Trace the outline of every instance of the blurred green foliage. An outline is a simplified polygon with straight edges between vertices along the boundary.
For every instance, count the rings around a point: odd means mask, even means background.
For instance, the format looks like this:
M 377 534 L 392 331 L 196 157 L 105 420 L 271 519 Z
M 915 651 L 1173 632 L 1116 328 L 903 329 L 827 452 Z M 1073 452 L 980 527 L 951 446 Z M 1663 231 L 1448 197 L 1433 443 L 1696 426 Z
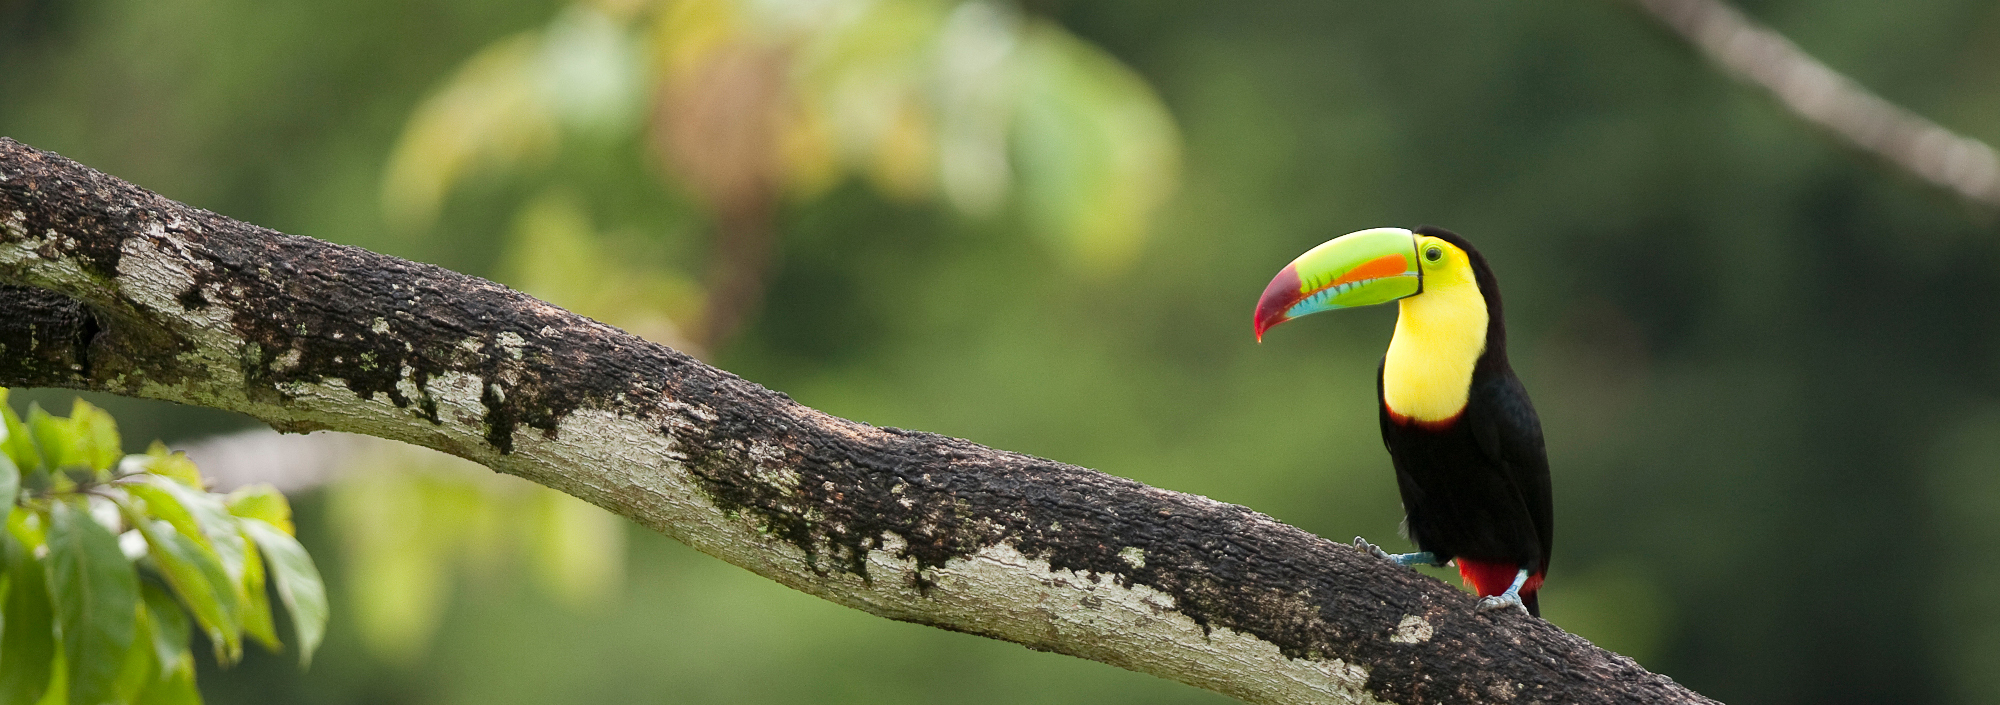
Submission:
M 721 366 L 847 418 L 953 434 L 1243 504 L 1331 538 L 1388 538 L 1399 517 L 1393 481 L 1375 429 L 1372 372 L 1390 333 L 1391 310 L 1313 321 L 1252 344 L 1249 307 L 1275 269 L 1314 243 L 1362 227 L 1434 223 L 1466 233 L 1493 261 L 1506 292 L 1513 358 L 1544 418 L 1556 483 L 1559 533 L 1545 616 L 1726 703 L 1993 702 L 2000 699 L 2000 617 L 1991 588 L 2000 539 L 2000 235 L 1993 220 L 1814 133 L 1756 90 L 1732 83 L 1642 14 L 1620 3 L 1037 0 L 1021 16 L 1103 50 L 1159 95 L 1176 125 L 1179 185 L 1123 269 L 1082 278 L 1029 211 L 970 212 L 947 198 L 910 198 L 860 160 L 776 208 L 779 259 L 758 318 L 711 357 Z M 515 36 L 548 31 L 575 9 L 555 1 L 6 0 L 0 3 L 0 131 L 199 206 L 262 224 L 505 279 L 554 298 L 534 277 L 566 266 L 622 283 L 575 300 L 601 317 L 647 305 L 668 322 L 697 309 L 695 274 L 711 250 L 708 207 L 639 130 L 569 130 L 524 168 L 466 172 L 420 234 L 382 214 L 382 176 L 412 117 L 473 58 Z M 239 667 L 200 675 L 209 702 L 1220 702 L 1219 696 L 1094 664 L 864 615 L 802 596 L 644 532 L 633 532 L 622 587 L 578 610 L 506 569 L 468 569 L 438 589 L 455 592 L 428 652 L 391 660 L 364 649 L 349 560 L 326 560 L 335 615 L 312 671 L 250 650 Z M 2000 12 L 1989 1 L 1742 2 L 1743 7 L 1869 88 L 1965 134 L 2000 143 Z M 184 409 L 105 401 L 125 424 L 175 438 L 219 423 Z M 325 498 L 299 498 L 308 549 L 338 559 L 322 528 L 343 514 Z
M 821 198 L 844 173 L 855 172 L 889 198 L 913 202 L 935 194 L 965 213 L 990 217 L 1010 190 L 1023 191 L 1021 216 L 1079 271 L 1105 275 L 1133 259 L 1152 213 L 1175 181 L 1178 140 L 1158 96 L 1123 64 L 1045 20 L 1024 19 L 1008 4 L 930 0 L 800 3 L 725 0 L 634 1 L 573 3 L 542 28 L 505 37 L 475 53 L 416 108 L 388 159 L 382 194 L 386 220 L 420 238 L 435 224 L 441 206 L 469 179 L 555 171 L 550 163 L 597 143 L 641 137 L 653 145 L 659 170 L 675 177 L 660 187 L 692 194 L 715 219 L 710 271 L 754 272 L 767 267 L 764 240 L 777 202 Z M 624 548 L 616 519 L 556 493 L 462 469 L 437 455 L 385 444 L 350 464 L 367 471 L 330 489 L 345 556 L 358 568 L 349 582 L 363 639 L 387 660 L 410 660 L 428 646 L 457 568 L 482 568 L 525 550 L 545 583 L 574 605 L 611 589 Z M 697 284 L 684 263 L 632 256 L 629 236 L 600 230 L 591 216 L 602 195 L 556 184 L 520 204 L 497 276 L 531 294 L 701 356 L 737 327 L 704 319 L 737 315 L 761 298 L 762 276 Z
M 326 488 L 332 533 L 341 540 L 341 554 L 349 568 L 343 582 L 360 638 L 380 657 L 389 661 L 408 661 L 419 657 L 429 645 L 454 592 L 453 584 L 461 571 L 492 577 L 513 558 L 524 558 L 535 584 L 569 608 L 588 608 L 619 590 L 626 548 L 624 520 L 579 500 L 447 455 L 401 444 L 379 443 L 347 461 L 354 467 L 347 476 Z
M 779 190 L 792 201 L 812 201 L 854 172 L 894 200 L 916 200 L 935 195 L 965 213 L 991 215 L 1012 189 L 1022 191 L 1025 220 L 1084 268 L 1101 271 L 1131 260 L 1155 210 L 1175 184 L 1179 144 L 1172 120 L 1150 86 L 1121 62 L 1044 18 L 1024 17 L 1009 3 L 988 1 L 886 0 L 816 2 L 745 0 L 577 0 L 544 26 L 500 39 L 476 53 L 417 108 L 390 156 L 382 191 L 388 221 L 411 229 L 429 226 L 452 191 L 467 179 L 497 172 L 544 170 L 579 141 L 646 139 L 679 188 L 723 213 L 765 200 L 762 190 Z
M 325 590 L 313 562 L 296 540 L 288 502 L 268 485 L 244 487 L 226 495 L 208 492 L 194 463 L 156 441 L 145 454 L 124 455 L 114 419 L 104 411 L 77 399 L 69 417 L 54 417 L 33 402 L 19 415 L 7 403 L 9 390 L 0 387 L 0 571 L 0 704 L 200 704 L 190 640 L 197 627 L 212 647 L 215 662 L 226 666 L 240 660 L 246 636 L 273 651 L 282 649 L 266 589 L 271 584 L 288 610 L 301 664 L 307 664 L 324 636 L 328 616 Z

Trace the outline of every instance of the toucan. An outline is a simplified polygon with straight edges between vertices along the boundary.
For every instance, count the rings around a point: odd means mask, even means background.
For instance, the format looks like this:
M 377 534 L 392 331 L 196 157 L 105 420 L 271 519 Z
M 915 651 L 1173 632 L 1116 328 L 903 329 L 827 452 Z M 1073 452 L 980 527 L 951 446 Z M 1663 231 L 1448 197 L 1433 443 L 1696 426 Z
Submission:
M 1467 584 L 1481 596 L 1480 610 L 1519 608 L 1539 617 L 1537 594 L 1546 573 L 1552 546 L 1553 513 L 1550 478 L 1540 423 L 1526 391 L 1507 360 L 1500 292 L 1486 259 L 1463 236 L 1427 225 L 1415 229 L 1381 228 L 1350 232 L 1311 249 L 1277 272 L 1255 307 L 1254 325 L 1258 341 L 1273 326 L 1312 313 L 1398 301 L 1400 309 L 1396 329 L 1377 373 L 1381 433 L 1395 470 L 1406 519 L 1404 528 L 1419 552 L 1393 556 L 1357 536 L 1355 547 L 1406 566 L 1455 564 Z

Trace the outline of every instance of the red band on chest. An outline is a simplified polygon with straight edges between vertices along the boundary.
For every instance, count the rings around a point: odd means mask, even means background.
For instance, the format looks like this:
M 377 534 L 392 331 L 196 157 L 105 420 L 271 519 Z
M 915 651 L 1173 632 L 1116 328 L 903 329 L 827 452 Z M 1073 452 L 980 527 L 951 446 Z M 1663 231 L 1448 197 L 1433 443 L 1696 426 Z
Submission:
M 1416 427 L 1427 431 L 1440 432 L 1448 430 L 1457 424 L 1463 415 L 1463 411 L 1446 418 L 1435 421 L 1420 420 L 1400 413 L 1384 403 L 1384 408 L 1393 422 L 1400 426 L 1409 427 Z

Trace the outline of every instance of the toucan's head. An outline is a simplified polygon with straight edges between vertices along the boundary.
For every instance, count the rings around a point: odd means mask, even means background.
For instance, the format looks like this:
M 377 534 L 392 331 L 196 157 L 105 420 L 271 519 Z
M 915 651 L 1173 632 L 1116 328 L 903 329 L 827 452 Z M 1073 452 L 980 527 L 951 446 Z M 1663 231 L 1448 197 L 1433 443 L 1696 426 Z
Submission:
M 1266 330 L 1283 322 L 1317 312 L 1385 303 L 1422 294 L 1431 287 L 1470 285 L 1486 290 L 1475 271 L 1484 265 L 1463 239 L 1442 229 L 1420 228 L 1416 231 L 1397 228 L 1379 228 L 1353 232 L 1328 241 L 1299 256 L 1272 279 L 1258 302 L 1253 323 L 1259 341 Z

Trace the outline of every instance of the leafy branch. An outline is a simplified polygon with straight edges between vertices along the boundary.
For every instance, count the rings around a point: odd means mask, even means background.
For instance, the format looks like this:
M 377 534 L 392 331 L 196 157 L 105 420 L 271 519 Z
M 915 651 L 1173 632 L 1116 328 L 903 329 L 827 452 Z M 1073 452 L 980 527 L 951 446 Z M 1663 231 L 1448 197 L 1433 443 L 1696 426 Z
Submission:
M 7 390 L 0 386 L 0 496 L 6 509 L 0 589 L 5 595 L 0 622 L 0 703 L 199 703 L 190 643 L 194 627 L 204 633 L 224 666 L 240 660 L 245 637 L 275 652 L 282 649 L 265 586 L 273 585 L 291 617 L 301 663 L 308 663 L 324 634 L 328 606 L 321 579 L 310 558 L 294 538 L 288 501 L 269 486 L 248 486 L 225 495 L 207 491 L 194 463 L 156 442 L 145 454 L 125 455 L 111 415 L 78 399 L 69 417 L 57 417 L 32 404 L 23 418 L 6 405 Z

